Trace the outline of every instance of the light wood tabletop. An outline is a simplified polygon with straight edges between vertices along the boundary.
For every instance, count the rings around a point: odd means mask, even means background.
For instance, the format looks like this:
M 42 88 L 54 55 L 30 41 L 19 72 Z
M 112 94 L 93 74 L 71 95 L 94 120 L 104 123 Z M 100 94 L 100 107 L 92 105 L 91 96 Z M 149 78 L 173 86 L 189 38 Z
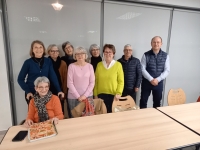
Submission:
M 196 103 L 191 103 L 178 105 L 162 107 L 158 107 L 157 109 L 158 109 L 171 117 L 175 119 L 181 123 L 200 134 L 200 102 L 194 102 Z
M 56 126 L 58 131 L 58 135 L 54 137 L 37 141 L 30 143 L 27 138 L 20 142 L 11 142 L 12 138 L 21 130 L 24 130 L 25 128 L 21 126 L 14 126 L 9 129 L 6 135 L 1 144 L 0 149 L 7 150 L 31 150 L 33 149 L 46 150 L 111 150 L 160 150 L 169 149 L 187 146 L 195 144 L 200 143 L 200 136 L 199 136 L 152 107 L 147 109 L 135 110 L 123 112 L 107 114 L 63 120 L 59 121 L 59 124 Z

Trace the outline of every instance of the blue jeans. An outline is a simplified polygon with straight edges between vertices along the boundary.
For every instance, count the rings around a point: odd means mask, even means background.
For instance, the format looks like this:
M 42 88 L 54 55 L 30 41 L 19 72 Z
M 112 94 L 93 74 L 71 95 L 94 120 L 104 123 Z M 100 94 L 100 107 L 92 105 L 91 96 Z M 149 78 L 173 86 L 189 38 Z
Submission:
M 153 106 L 154 108 L 159 107 L 161 106 L 161 102 L 163 89 L 163 81 L 159 82 L 159 84 L 157 86 L 153 86 L 149 81 L 143 78 L 143 79 L 141 87 L 141 95 L 140 104 L 140 108 L 147 108 L 147 104 L 149 96 L 150 96 L 152 90 L 153 100 Z

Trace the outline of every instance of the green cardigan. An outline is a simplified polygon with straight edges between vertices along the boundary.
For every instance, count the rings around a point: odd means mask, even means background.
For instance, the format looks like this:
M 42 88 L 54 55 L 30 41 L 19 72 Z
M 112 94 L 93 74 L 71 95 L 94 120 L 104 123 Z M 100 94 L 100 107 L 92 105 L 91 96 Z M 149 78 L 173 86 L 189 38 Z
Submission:
M 114 65 L 111 68 L 107 69 L 104 66 L 102 62 L 99 62 L 96 69 L 95 74 L 95 83 L 94 92 L 94 96 L 98 96 L 98 94 L 109 94 L 114 95 L 118 94 L 122 95 L 122 93 L 124 86 L 124 75 L 121 63 L 120 64 L 117 60 Z

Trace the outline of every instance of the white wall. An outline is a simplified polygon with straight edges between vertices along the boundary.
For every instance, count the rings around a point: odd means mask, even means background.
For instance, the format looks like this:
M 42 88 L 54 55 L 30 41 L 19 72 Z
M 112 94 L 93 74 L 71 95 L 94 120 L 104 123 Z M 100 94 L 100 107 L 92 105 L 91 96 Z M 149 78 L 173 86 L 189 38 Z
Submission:
M 36 38 L 40 39 L 44 41 L 46 46 L 51 43 L 60 44 L 66 40 L 70 40 L 72 43 L 77 44 L 84 45 L 89 48 L 89 44 L 94 43 L 100 44 L 100 14 L 96 12 L 100 12 L 100 2 L 92 3 L 96 6 L 91 5 L 86 0 L 85 4 L 80 2 L 76 3 L 75 0 L 61 0 L 58 2 L 65 4 L 61 12 L 53 12 L 52 8 L 50 4 L 56 1 L 52 0 L 33 0 L 35 1 L 27 0 L 7 0 L 9 20 L 9 29 L 11 34 L 10 38 L 13 60 L 14 83 L 15 87 L 16 103 L 17 107 L 18 123 L 26 116 L 27 111 L 27 107 L 26 103 L 24 99 L 24 93 L 19 86 L 16 81 L 17 76 L 20 68 L 24 60 L 28 58 L 28 53 L 31 41 Z M 0 59 L 1 61 L 0 66 L 1 70 L 0 77 L 0 121 L 0 131 L 6 129 L 12 125 L 11 120 L 11 114 L 9 97 L 8 86 L 8 82 L 5 61 L 5 56 L 2 35 L 2 31 L 0 28 Z M 149 2 L 166 4 L 184 6 L 189 7 L 200 8 L 200 0 L 144 0 Z M 29 22 L 26 17 L 39 17 L 41 22 Z M 168 79 L 174 79 L 172 72 Z M 141 53 L 136 51 L 138 58 L 142 56 L 137 54 Z M 75 18 L 79 16 L 82 16 L 82 18 Z M 78 9 L 82 12 L 77 13 Z M 92 34 L 89 30 L 94 31 Z M 62 21 L 66 21 L 63 25 Z M 87 9 L 91 11 L 86 12 Z M 93 18 L 90 20 L 92 14 Z M 134 45 L 138 43 L 133 42 Z M 42 9 L 42 12 L 38 11 Z M 47 8 L 48 4 L 50 6 Z M 87 37 L 86 39 L 83 35 Z M 165 49 L 165 46 L 162 47 Z M 1 21 L 0 26 L 1 28 Z
M 2 13 L 0 11 L 0 72 L 1 70 L 0 75 L 0 131 L 5 130 L 6 130 L 11 126 L 12 126 L 11 112 L 10 103 L 10 99 L 9 94 L 7 72 L 6 68 L 5 55 L 5 50 L 3 38 L 2 27 L 2 20 L 1 22 L 2 17 Z
M 200 1 L 198 0 L 138 0 L 140 1 L 147 2 L 151 2 L 159 4 L 164 4 L 173 5 L 187 7 L 200 8 Z M 134 1 L 136 0 L 131 0 Z

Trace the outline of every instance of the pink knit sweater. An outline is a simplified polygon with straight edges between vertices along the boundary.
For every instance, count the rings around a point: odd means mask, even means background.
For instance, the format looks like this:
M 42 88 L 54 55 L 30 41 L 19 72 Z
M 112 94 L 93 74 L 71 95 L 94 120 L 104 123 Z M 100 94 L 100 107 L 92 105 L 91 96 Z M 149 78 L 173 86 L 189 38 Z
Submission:
M 94 71 L 92 65 L 88 63 L 84 66 L 78 66 L 73 63 L 69 65 L 68 70 L 67 82 L 67 86 L 69 89 L 68 94 L 68 98 L 71 99 L 77 99 L 81 96 L 83 95 L 87 97 L 89 96 L 93 96 L 93 90 L 95 82 L 95 78 Z

